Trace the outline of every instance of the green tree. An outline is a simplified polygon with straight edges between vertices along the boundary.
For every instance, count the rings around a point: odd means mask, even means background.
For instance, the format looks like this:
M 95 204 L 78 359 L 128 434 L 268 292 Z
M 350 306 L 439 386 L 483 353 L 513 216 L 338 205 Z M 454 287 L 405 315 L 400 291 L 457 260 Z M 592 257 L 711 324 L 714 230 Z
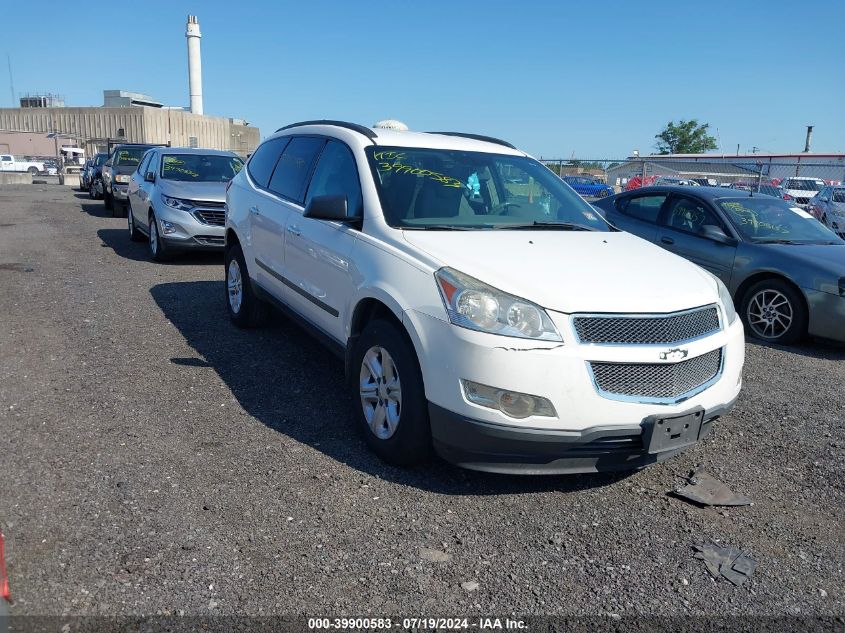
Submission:
M 655 146 L 659 154 L 696 153 L 701 153 L 711 150 L 717 149 L 716 139 L 708 134 L 709 124 L 699 124 L 695 118 L 689 121 L 682 120 L 678 123 L 670 122 L 659 134 L 655 135 L 657 142 Z

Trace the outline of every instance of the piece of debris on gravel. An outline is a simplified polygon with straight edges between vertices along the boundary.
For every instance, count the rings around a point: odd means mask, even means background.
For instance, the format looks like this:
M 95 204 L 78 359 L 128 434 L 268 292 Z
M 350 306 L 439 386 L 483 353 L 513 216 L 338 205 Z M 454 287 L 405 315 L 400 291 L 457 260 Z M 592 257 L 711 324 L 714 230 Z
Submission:
M 687 480 L 686 485 L 674 490 L 669 493 L 702 506 L 736 506 L 751 505 L 752 501 L 748 497 L 733 492 L 721 481 L 699 468 L 691 473 Z
M 707 569 L 713 577 L 717 579 L 721 576 L 737 586 L 741 585 L 751 576 L 757 565 L 756 561 L 750 558 L 740 549 L 730 546 L 723 547 L 711 543 L 707 544 L 694 546 L 695 553 L 694 558 L 703 560 Z

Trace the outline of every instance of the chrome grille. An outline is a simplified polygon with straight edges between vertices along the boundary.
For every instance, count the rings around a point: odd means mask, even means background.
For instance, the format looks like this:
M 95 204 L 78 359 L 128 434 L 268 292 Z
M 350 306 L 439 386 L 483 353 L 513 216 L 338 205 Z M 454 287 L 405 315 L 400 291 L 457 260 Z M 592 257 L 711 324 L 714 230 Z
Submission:
M 202 208 L 194 211 L 194 216 L 202 223 L 214 226 L 225 226 L 225 210 L 208 209 Z
M 603 396 L 653 400 L 676 400 L 691 394 L 706 385 L 721 373 L 722 363 L 722 349 L 717 349 L 699 356 L 676 363 L 668 364 L 622 363 L 591 362 L 590 365 L 596 385 Z
M 662 344 L 677 343 L 704 336 L 719 330 L 720 326 L 717 308 L 713 305 L 683 312 L 665 315 L 623 316 L 577 316 L 573 318 L 573 323 L 580 342 L 585 343 L 614 344 Z

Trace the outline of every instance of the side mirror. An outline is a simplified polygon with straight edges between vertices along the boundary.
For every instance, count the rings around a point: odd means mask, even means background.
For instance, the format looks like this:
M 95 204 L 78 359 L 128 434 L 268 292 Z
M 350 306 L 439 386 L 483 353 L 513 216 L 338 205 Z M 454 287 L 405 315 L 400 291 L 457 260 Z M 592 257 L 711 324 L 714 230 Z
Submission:
M 736 240 L 725 233 L 722 228 L 714 225 L 703 225 L 699 232 L 700 236 L 718 243 L 729 245 L 736 245 Z
M 345 195 L 326 195 L 324 196 L 316 196 L 309 202 L 304 211 L 304 217 L 322 220 L 346 222 L 354 221 L 358 218 L 353 218 L 348 216 L 347 199 Z
M 148 171 L 143 179 L 147 182 L 155 182 L 155 172 L 151 171 Z

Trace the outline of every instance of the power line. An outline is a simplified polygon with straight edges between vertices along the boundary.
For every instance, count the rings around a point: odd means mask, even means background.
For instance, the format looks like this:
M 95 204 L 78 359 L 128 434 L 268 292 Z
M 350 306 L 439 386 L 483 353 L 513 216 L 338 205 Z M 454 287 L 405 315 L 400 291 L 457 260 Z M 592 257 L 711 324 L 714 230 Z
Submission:
M 10 83 L 11 105 L 10 107 L 15 108 L 15 93 L 13 79 L 11 62 L 9 53 L 7 51 L 7 60 L 9 76 Z

